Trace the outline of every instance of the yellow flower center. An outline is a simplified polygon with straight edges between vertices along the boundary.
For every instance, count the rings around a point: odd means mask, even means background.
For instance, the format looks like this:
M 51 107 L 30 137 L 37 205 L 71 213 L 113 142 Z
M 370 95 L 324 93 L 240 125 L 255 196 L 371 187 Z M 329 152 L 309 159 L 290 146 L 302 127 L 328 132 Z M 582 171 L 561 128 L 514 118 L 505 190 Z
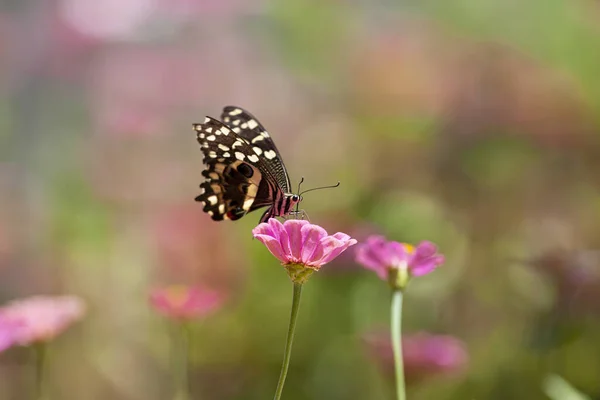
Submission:
M 405 251 L 409 254 L 410 254 L 414 253 L 415 249 L 415 247 L 413 245 L 405 243 L 402 243 L 402 244 L 404 247 Z

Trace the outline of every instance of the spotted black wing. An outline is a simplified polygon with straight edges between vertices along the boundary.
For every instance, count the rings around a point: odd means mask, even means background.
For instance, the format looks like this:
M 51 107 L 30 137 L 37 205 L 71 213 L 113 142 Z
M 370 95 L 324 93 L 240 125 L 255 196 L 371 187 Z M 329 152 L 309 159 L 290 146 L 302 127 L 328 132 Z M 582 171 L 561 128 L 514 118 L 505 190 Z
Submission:
M 207 180 L 200 185 L 202 192 L 195 200 L 203 203 L 205 212 L 209 214 L 213 220 L 221 220 L 226 219 L 235 220 L 240 218 L 249 212 L 261 207 L 273 205 L 275 195 L 277 190 L 281 190 L 273 176 L 265 165 L 263 152 L 258 153 L 248 141 L 221 122 L 207 116 L 204 123 L 193 125 L 202 152 L 204 156 L 203 161 L 206 167 L 202 174 Z
M 288 173 L 278 150 L 266 129 L 262 125 L 253 115 L 240 107 L 234 106 L 225 106 L 221 116 L 222 121 L 236 133 L 248 141 L 258 155 L 264 156 L 265 167 L 275 179 L 283 192 L 288 193 L 290 192 L 291 185 Z

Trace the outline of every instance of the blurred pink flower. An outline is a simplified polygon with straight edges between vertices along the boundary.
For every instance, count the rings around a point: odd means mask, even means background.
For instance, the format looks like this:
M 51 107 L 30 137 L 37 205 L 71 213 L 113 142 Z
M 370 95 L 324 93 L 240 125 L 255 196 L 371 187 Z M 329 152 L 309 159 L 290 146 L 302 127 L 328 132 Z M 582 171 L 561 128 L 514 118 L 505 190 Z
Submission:
M 333 260 L 349 247 L 358 242 L 349 236 L 340 232 L 330 235 L 321 227 L 304 220 L 287 220 L 283 223 L 272 217 L 268 222 L 259 224 L 252 232 L 255 238 L 262 242 L 276 258 L 280 260 L 283 265 L 294 264 L 300 264 L 315 270 L 319 270 L 321 266 Z
M 14 345 L 16 341 L 18 333 L 22 326 L 22 324 L 20 321 L 7 318 L 0 316 L 0 352 L 1 352 Z
M 437 248 L 433 243 L 426 241 L 419 243 L 416 248 L 412 245 L 393 241 L 386 241 L 384 237 L 380 236 L 372 236 L 367 239 L 366 243 L 360 244 L 356 250 L 356 260 L 366 268 L 375 271 L 381 279 L 386 280 L 389 278 L 389 271 L 393 269 L 406 269 L 410 276 L 421 276 L 431 272 L 444 262 L 444 257 L 437 253 Z
M 460 373 L 466 369 L 469 357 L 463 342 L 451 336 L 443 335 L 436 335 L 423 332 L 403 337 L 402 343 L 406 380 L 413 383 L 432 376 L 442 374 L 446 375 Z M 386 374 L 393 375 L 394 367 L 393 353 L 389 333 L 383 331 L 368 334 L 363 337 L 368 353 L 380 366 Z
M 85 312 L 85 306 L 83 302 L 79 297 L 73 296 L 35 296 L 29 298 L 13 301 L 0 309 L 0 317 L 4 318 L 9 321 L 19 324 L 19 328 L 15 331 L 15 343 L 22 345 L 29 345 L 38 342 L 45 342 L 53 339 L 65 330 L 73 323 L 82 318 Z
M 173 285 L 166 287 L 153 290 L 150 296 L 150 302 L 153 308 L 159 313 L 167 317 L 180 320 L 189 320 L 197 318 L 201 318 L 215 311 L 220 308 L 224 300 L 224 296 L 220 293 L 216 291 L 199 288 L 180 285 Z

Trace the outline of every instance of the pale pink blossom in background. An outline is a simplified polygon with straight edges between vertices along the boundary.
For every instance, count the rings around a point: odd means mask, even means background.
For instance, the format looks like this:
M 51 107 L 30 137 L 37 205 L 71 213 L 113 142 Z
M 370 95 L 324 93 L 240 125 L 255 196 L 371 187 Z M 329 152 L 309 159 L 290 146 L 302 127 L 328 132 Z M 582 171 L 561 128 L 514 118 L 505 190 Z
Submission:
M 150 305 L 159 313 L 170 318 L 180 320 L 190 320 L 204 317 L 214 312 L 221 307 L 226 298 L 218 291 L 196 287 L 192 287 L 181 285 L 173 285 L 164 288 L 160 288 L 153 290 L 150 296 Z
M 469 358 L 466 348 L 463 342 L 456 338 L 448 335 L 438 335 L 421 332 L 420 333 L 405 335 L 402 339 L 403 357 L 406 377 L 408 382 L 416 382 L 437 375 L 455 375 L 465 371 L 467 367 Z M 365 334 L 363 338 L 369 356 L 381 367 L 384 373 L 392 376 L 394 371 L 394 361 L 392 347 L 389 332 L 383 331 Z
M 312 224 L 305 220 L 287 220 L 283 223 L 272 217 L 268 222 L 259 224 L 252 232 L 255 238 L 262 242 L 269 250 L 283 265 L 298 264 L 317 270 L 323 265 L 333 260 L 349 247 L 358 242 L 346 234 L 339 232 L 329 236 L 323 227 Z
M 39 342 L 46 342 L 52 340 L 64 331 L 72 324 L 84 316 L 86 307 L 81 299 L 75 296 L 35 296 L 33 297 L 12 301 L 0 309 L 0 318 L 4 318 L 9 321 L 15 322 L 20 324 L 19 328 L 16 333 L 15 342 L 20 345 L 28 345 Z

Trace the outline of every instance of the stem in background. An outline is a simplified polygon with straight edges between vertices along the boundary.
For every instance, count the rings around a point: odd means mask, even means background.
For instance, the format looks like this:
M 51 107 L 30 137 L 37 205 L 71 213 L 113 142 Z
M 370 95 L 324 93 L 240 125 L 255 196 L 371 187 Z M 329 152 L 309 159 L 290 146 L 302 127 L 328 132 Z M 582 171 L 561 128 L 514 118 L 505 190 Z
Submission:
M 190 327 L 184 322 L 180 323 L 176 323 L 173 336 L 172 334 L 172 351 L 174 375 L 175 400 L 189 400 L 189 355 L 191 336 Z
M 294 283 L 293 295 L 291 313 L 285 348 L 284 357 L 281 371 L 275 395 L 273 400 L 279 400 L 282 394 L 284 385 L 288 370 L 291 357 L 291 353 L 295 329 L 303 285 L 299 283 Z
M 402 335 L 401 331 L 403 292 L 399 289 L 395 289 L 393 293 L 391 309 L 391 336 L 394 358 L 396 385 L 396 396 L 397 400 L 406 400 L 404 369 L 402 347 Z
M 45 399 L 45 366 L 47 358 L 47 346 L 45 342 L 41 342 L 33 345 L 34 354 L 35 360 L 35 369 L 34 373 L 35 387 L 35 400 L 41 400 Z

